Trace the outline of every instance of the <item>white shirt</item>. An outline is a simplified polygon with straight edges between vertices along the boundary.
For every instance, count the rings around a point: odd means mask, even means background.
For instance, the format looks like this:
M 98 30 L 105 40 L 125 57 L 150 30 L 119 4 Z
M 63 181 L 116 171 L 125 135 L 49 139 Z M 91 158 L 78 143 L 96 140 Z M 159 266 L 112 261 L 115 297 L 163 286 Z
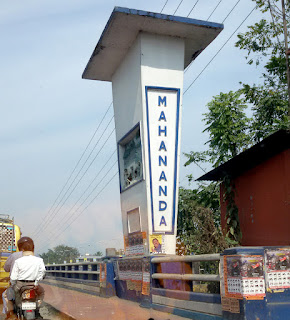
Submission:
M 20 258 L 15 261 L 10 277 L 12 283 L 15 283 L 16 280 L 29 280 L 37 282 L 43 279 L 45 272 L 45 266 L 42 258 L 36 257 L 33 255 L 28 255 Z

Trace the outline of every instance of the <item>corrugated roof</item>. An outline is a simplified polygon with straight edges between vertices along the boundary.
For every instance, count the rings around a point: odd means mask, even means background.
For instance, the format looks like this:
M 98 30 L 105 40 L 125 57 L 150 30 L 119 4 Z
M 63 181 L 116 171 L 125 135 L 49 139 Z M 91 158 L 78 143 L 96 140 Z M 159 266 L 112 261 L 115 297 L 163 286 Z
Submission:
M 199 181 L 203 180 L 218 181 L 222 180 L 222 178 L 228 175 L 234 178 L 264 162 L 279 153 L 285 150 L 290 148 L 290 130 L 280 130 L 269 136 L 262 141 L 253 146 L 225 163 L 205 174 L 197 179 L 195 180 Z

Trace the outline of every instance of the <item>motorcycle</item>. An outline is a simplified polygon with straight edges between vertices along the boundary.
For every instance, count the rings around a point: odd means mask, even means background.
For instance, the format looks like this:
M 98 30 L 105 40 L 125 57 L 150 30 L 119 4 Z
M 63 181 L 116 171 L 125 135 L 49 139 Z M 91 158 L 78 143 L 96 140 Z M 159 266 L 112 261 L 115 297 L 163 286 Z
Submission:
M 40 315 L 39 310 L 40 305 L 41 301 L 39 299 L 35 285 L 28 285 L 21 287 L 21 288 L 15 298 L 14 311 L 15 314 L 19 320 L 29 320 L 38 319 Z

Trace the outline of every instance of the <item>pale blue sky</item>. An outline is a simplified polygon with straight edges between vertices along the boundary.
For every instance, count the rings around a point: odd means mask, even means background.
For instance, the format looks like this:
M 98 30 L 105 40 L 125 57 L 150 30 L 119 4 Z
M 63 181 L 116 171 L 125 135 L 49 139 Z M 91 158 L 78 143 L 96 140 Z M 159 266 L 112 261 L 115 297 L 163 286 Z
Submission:
M 10 214 L 20 226 L 25 235 L 35 236 L 37 230 L 36 245 L 44 251 L 43 243 L 52 247 L 62 242 L 84 248 L 91 242 L 90 251 L 100 250 L 104 247 L 122 247 L 122 233 L 118 181 L 116 177 L 90 207 L 56 240 L 54 236 L 63 230 L 64 217 L 81 195 L 94 176 L 101 168 L 115 148 L 115 136 L 110 137 L 106 146 L 84 178 L 60 211 L 55 215 L 59 220 L 52 220 L 50 227 L 44 230 L 39 228 L 42 220 L 46 215 L 67 179 L 112 100 L 111 83 L 81 79 L 82 73 L 114 7 L 119 6 L 156 12 L 160 12 L 165 2 L 164 0 L 147 1 L 51 0 L 38 1 L 34 0 L 0 0 L 0 36 L 1 42 L 0 85 L 1 91 L 0 144 L 1 150 L 0 165 L 0 213 Z M 244 53 L 234 47 L 235 35 L 183 98 L 182 137 L 181 152 L 197 151 L 205 148 L 203 144 L 207 141 L 207 135 L 202 133 L 205 124 L 200 119 L 213 95 L 237 89 L 241 80 L 250 83 L 259 82 L 259 70 L 252 66 L 247 66 Z M 250 0 L 242 0 L 225 22 L 225 29 L 218 37 L 194 62 L 186 73 L 184 80 L 184 90 L 188 86 L 252 9 L 255 4 Z M 219 0 L 204 0 L 199 2 L 189 17 L 206 20 Z M 210 20 L 221 23 L 226 15 L 236 2 L 232 0 L 223 0 Z M 181 168 L 180 180 L 185 184 L 185 175 L 191 173 L 196 178 L 203 174 L 198 167 L 192 166 L 187 168 Z M 186 17 L 196 0 L 184 0 L 176 14 Z M 244 32 L 247 25 L 259 20 L 262 14 L 255 11 L 238 31 Z M 170 0 L 162 13 L 172 14 L 181 0 Z M 106 122 L 101 126 L 102 130 L 113 114 L 111 108 Z M 116 156 L 110 162 L 116 161 Z M 98 188 L 92 196 L 98 193 Z

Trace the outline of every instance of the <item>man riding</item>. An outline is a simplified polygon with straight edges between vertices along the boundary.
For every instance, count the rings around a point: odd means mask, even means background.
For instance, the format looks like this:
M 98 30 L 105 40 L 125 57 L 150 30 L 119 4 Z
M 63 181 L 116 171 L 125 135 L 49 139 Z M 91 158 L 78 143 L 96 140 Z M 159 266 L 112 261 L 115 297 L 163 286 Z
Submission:
M 15 293 L 15 297 L 17 298 L 20 290 L 23 286 L 32 285 L 36 286 L 36 291 L 40 300 L 43 300 L 44 294 L 44 289 L 37 283 L 42 280 L 45 274 L 45 266 L 42 258 L 34 256 L 34 243 L 32 239 L 28 237 L 23 237 L 19 241 L 22 239 L 22 257 L 15 260 L 13 268 L 10 275 L 10 281 Z M 38 318 L 41 318 L 40 314 L 37 314 Z
M 2 295 L 3 305 L 3 313 L 6 314 L 6 319 L 8 319 L 10 315 L 10 313 L 13 309 L 13 305 L 11 301 L 12 300 L 14 299 L 14 291 L 12 287 L 9 287 L 4 291 Z M 12 253 L 8 258 L 4 265 L 4 268 L 5 272 L 10 272 L 10 275 L 14 264 L 14 263 L 17 259 L 22 257 L 22 245 L 25 241 L 24 237 L 17 242 L 17 244 L 19 252 Z

